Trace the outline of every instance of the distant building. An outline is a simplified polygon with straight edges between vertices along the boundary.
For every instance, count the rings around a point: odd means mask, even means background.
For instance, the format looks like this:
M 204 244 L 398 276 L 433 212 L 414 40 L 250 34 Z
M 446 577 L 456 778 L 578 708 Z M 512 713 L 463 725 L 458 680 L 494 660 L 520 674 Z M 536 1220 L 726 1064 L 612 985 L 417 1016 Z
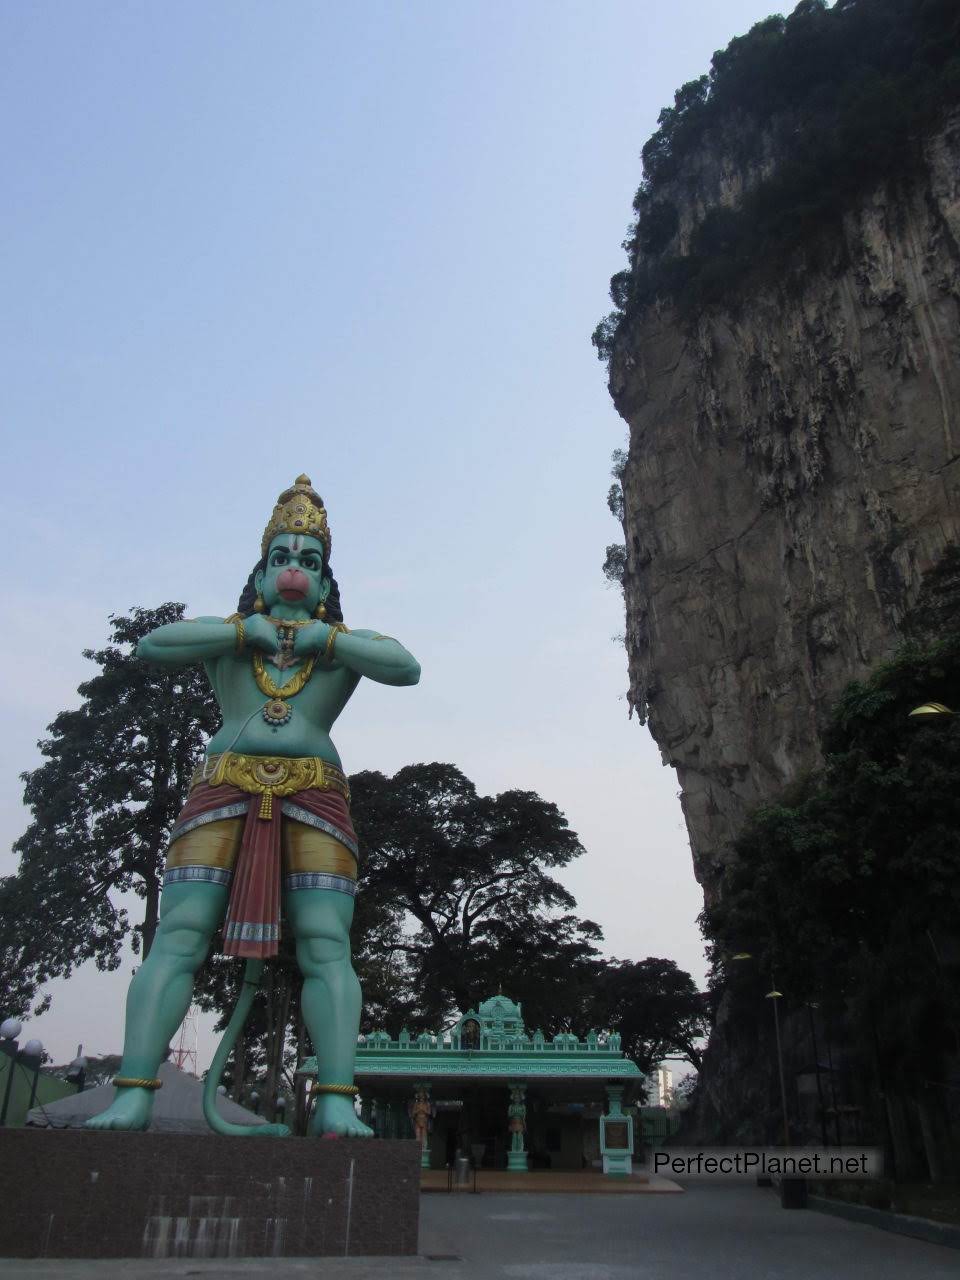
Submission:
M 634 1147 L 634 1118 L 622 1109 L 643 1079 L 638 1066 L 622 1054 L 619 1035 L 591 1032 L 583 1041 L 571 1034 L 558 1034 L 549 1041 L 539 1029 L 532 1036 L 525 1030 L 520 1005 L 499 994 L 469 1011 L 446 1033 L 412 1035 L 404 1030 L 395 1041 L 384 1030 L 362 1038 L 358 1047 L 355 1078 L 361 1092 L 361 1115 L 381 1139 L 414 1136 L 414 1107 L 419 1117 L 427 1101 L 431 1115 L 423 1153 L 423 1167 L 444 1168 L 460 1154 L 470 1155 L 478 1166 L 524 1171 L 539 1168 L 574 1170 L 595 1166 L 612 1175 L 630 1174 Z M 299 1071 L 306 1085 L 316 1076 L 316 1059 L 307 1059 Z
M 672 1080 L 673 1074 L 671 1069 L 662 1064 L 647 1078 L 647 1105 L 653 1106 L 668 1107 L 672 1106 L 672 1097 L 673 1087 Z

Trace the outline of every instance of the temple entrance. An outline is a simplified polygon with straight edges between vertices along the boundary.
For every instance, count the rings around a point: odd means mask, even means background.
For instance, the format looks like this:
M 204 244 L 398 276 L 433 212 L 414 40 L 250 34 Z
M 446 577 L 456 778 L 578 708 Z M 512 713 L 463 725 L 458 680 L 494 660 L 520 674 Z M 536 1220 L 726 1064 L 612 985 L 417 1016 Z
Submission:
M 357 1049 L 356 1074 L 361 1096 L 361 1115 L 381 1140 L 413 1137 L 415 1124 L 422 1141 L 422 1169 L 441 1172 L 465 1155 L 480 1172 L 513 1174 L 544 1171 L 559 1175 L 603 1172 L 617 1177 L 630 1173 L 635 1109 L 629 1095 L 642 1078 L 639 1068 L 623 1054 L 619 1034 L 590 1031 L 583 1039 L 565 1031 L 548 1039 L 540 1028 L 528 1033 L 519 1006 L 500 993 L 463 1014 L 457 1023 L 438 1032 L 400 1030 L 395 1040 L 386 1030 L 363 1035 Z M 316 1074 L 316 1060 L 308 1058 L 299 1071 L 306 1089 Z
M 445 1168 L 462 1155 L 468 1156 L 475 1167 L 483 1169 L 506 1169 L 509 1143 L 507 1116 L 510 1094 L 505 1086 L 480 1085 L 464 1089 L 459 1098 L 434 1098 L 435 1112 L 430 1143 L 432 1168 Z M 530 1170 L 578 1171 L 599 1162 L 598 1119 L 599 1107 L 590 1108 L 551 1100 L 550 1091 L 529 1090 L 527 1097 L 527 1128 L 526 1141 Z
M 502 1087 L 469 1087 L 456 1099 L 434 1099 L 435 1112 L 431 1142 L 432 1167 L 444 1167 L 459 1155 L 466 1155 L 477 1168 L 506 1168 L 508 1088 Z

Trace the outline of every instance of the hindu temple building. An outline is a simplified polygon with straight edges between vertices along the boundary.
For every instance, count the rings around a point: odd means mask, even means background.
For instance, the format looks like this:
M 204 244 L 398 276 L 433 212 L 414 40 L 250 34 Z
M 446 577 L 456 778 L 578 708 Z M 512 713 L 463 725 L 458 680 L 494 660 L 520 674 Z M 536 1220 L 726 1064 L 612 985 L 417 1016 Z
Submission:
M 467 1011 L 453 1027 L 435 1034 L 401 1032 L 396 1041 L 385 1031 L 372 1033 L 358 1043 L 355 1079 L 361 1091 L 361 1115 L 381 1139 L 411 1137 L 419 1123 L 424 1142 L 423 1167 L 443 1169 L 462 1153 L 471 1156 L 476 1166 L 520 1171 L 533 1169 L 576 1170 L 600 1166 L 605 1174 L 629 1175 L 634 1151 L 634 1107 L 626 1106 L 644 1083 L 639 1067 L 622 1053 L 619 1035 L 590 1033 L 583 1041 L 573 1034 L 558 1034 L 549 1041 L 539 1029 L 530 1036 L 524 1026 L 520 1005 L 500 994 Z M 307 1059 L 299 1071 L 308 1081 L 316 1076 L 315 1059 Z

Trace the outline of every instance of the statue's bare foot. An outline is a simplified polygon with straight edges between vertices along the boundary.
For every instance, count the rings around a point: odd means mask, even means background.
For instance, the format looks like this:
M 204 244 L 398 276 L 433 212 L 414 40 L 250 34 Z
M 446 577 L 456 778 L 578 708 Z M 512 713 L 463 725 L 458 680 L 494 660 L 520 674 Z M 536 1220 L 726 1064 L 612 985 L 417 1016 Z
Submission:
M 141 1088 L 124 1088 L 119 1091 L 113 1103 L 104 1111 L 88 1119 L 84 1124 L 84 1128 L 106 1130 L 144 1130 L 148 1127 L 152 1113 L 153 1099 L 152 1092 Z
M 353 1099 L 345 1096 L 326 1094 L 319 1097 L 310 1125 L 310 1134 L 314 1136 L 330 1135 L 340 1137 L 373 1137 L 373 1131 L 360 1120 L 355 1111 Z

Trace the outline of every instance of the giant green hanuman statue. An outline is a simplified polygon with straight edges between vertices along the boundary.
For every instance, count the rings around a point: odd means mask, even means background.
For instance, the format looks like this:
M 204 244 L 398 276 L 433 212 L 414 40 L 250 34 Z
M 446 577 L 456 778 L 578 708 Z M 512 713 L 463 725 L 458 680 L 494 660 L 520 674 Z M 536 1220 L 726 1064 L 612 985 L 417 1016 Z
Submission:
M 251 1002 L 266 958 L 277 954 L 282 906 L 296 939 L 297 959 L 303 976 L 302 1011 L 317 1053 L 319 1099 L 311 1124 L 312 1133 L 365 1136 L 371 1132 L 355 1115 L 353 1073 L 362 992 L 351 964 L 349 937 L 356 889 L 358 849 L 349 811 L 349 787 L 329 732 L 363 676 L 391 686 L 418 682 L 420 666 L 398 641 L 369 630 L 348 629 L 343 623 L 338 589 L 330 569 L 331 538 L 323 502 L 303 474 L 280 496 L 263 536 L 260 558 L 231 618 L 206 617 L 163 625 L 140 642 L 138 656 L 171 668 L 202 661 L 223 713 L 223 722 L 194 778 L 187 803 L 172 830 L 163 884 L 159 926 L 151 951 L 133 978 L 127 1000 L 124 1052 L 114 1103 L 87 1124 L 100 1129 L 144 1129 L 149 1123 L 158 1066 L 191 1001 L 194 975 L 222 923 L 225 954 L 247 957 L 243 994 L 207 1079 L 204 1102 L 208 1121 L 218 1132 L 286 1133 L 283 1125 L 249 1128 L 227 1125 L 215 1110 L 216 1083 Z

